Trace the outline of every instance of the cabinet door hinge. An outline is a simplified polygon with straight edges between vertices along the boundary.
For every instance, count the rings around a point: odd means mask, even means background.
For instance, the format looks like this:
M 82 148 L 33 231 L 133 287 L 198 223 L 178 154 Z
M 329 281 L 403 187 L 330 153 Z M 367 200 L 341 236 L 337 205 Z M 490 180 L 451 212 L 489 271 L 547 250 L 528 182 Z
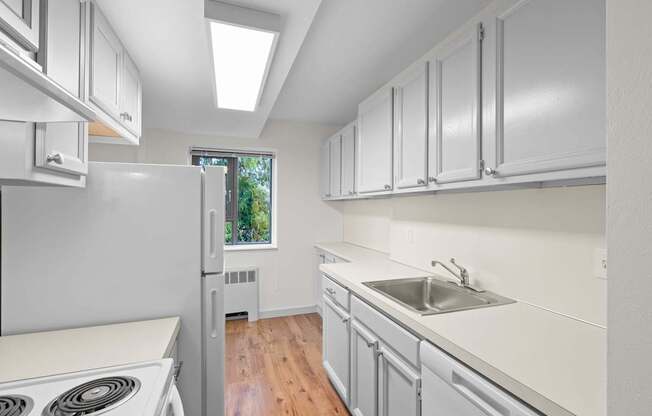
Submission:
M 479 41 L 483 41 L 485 36 L 485 31 L 484 26 L 481 22 L 478 26 L 478 39 Z

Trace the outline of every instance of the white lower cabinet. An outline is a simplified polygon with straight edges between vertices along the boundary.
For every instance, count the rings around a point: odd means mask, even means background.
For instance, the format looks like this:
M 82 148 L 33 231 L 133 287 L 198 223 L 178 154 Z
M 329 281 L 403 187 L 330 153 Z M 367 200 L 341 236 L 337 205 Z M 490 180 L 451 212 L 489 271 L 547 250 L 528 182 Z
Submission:
M 378 414 L 378 363 L 379 341 L 375 336 L 358 321 L 354 319 L 351 323 L 351 380 L 350 409 L 354 416 L 374 416 Z
M 421 416 L 421 404 L 420 399 L 421 377 L 419 371 L 418 346 L 419 340 L 389 319 L 366 304 L 356 297 L 351 296 L 351 384 L 350 409 L 355 416 Z
M 421 403 L 420 398 L 421 378 L 419 373 L 404 362 L 387 347 L 381 344 L 378 356 L 378 382 L 379 410 L 378 414 L 382 416 L 417 416 L 421 414 Z
M 323 365 L 334 387 L 344 402 L 348 405 L 349 401 L 349 374 L 350 370 L 349 351 L 350 353 L 349 326 L 350 316 L 344 309 L 339 306 L 328 296 L 324 294 L 323 301 L 323 310 L 322 314 L 323 324 Z

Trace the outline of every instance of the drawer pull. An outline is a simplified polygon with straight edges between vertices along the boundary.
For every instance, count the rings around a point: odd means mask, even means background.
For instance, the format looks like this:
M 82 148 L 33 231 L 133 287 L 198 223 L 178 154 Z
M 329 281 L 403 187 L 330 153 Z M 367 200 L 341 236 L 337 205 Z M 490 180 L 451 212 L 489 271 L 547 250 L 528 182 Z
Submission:
M 51 154 L 47 155 L 46 160 L 48 163 L 53 162 L 57 164 L 62 165 L 64 162 L 64 158 L 62 154 L 60 153 L 53 153 L 55 154 Z

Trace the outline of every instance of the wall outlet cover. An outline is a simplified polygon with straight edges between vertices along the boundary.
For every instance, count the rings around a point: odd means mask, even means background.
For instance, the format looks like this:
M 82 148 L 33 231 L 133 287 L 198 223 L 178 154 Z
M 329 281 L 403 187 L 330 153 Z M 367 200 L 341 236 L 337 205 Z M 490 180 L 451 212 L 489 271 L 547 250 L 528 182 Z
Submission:
M 607 249 L 595 249 L 594 254 L 593 265 L 594 275 L 596 278 L 607 279 Z

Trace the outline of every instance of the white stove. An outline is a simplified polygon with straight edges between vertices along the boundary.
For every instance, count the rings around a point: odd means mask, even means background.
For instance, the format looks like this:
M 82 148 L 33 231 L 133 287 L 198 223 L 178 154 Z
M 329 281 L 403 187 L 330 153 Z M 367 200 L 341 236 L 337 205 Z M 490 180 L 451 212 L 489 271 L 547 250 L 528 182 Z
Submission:
M 85 371 L 0 384 L 0 416 L 183 416 L 183 407 L 174 382 L 172 359 L 154 361 Z

